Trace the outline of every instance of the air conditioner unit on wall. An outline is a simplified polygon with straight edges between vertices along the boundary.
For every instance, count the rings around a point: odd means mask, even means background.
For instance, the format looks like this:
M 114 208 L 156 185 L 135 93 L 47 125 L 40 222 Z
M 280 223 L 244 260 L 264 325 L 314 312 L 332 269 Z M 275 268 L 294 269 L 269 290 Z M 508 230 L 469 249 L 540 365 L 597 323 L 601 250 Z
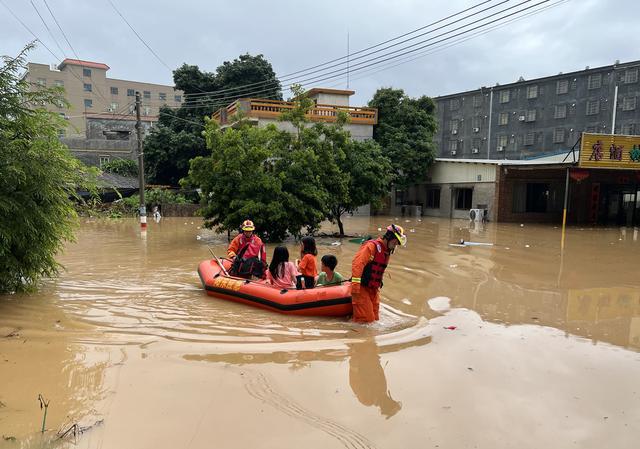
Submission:
M 456 155 L 457 153 L 457 151 L 455 150 L 451 150 L 451 155 Z
M 486 221 L 488 212 L 487 209 L 470 209 L 469 213 L 469 217 L 470 221 L 481 222 L 482 222 Z
M 451 129 L 451 134 L 455 135 L 458 134 L 458 130 L 457 129 L 453 129 L 452 131 Z
M 477 148 L 472 148 L 472 153 L 475 154 L 479 153 L 479 149 Z
M 480 129 L 478 127 L 474 127 L 476 128 L 473 128 L 473 130 L 475 133 L 479 132 Z
M 519 116 L 519 121 L 525 121 L 526 119 L 526 117 L 522 115 L 523 116 Z
M 504 151 L 505 147 L 503 146 L 497 146 L 496 150 L 499 152 L 500 152 Z

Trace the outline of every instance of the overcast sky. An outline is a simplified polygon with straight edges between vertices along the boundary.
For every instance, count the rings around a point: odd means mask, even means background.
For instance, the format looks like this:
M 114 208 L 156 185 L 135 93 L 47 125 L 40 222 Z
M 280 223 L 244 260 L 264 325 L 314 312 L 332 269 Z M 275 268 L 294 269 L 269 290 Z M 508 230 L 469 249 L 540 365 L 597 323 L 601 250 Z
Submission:
M 135 29 L 168 66 L 174 68 L 185 62 L 209 71 L 243 53 L 264 54 L 281 76 L 346 55 L 348 33 L 351 52 L 382 42 L 478 4 L 484 0 L 326 0 L 322 2 L 302 0 L 256 0 L 226 1 L 210 0 L 136 1 L 112 0 Z M 637 22 L 640 15 L 640 0 L 570 0 L 549 9 L 446 48 L 438 48 L 453 41 L 446 41 L 423 50 L 433 52 L 412 61 L 380 71 L 384 66 L 351 72 L 350 88 L 356 91 L 351 104 L 365 104 L 379 86 L 401 88 L 412 96 L 426 95 L 437 96 L 516 80 L 521 76 L 527 79 L 603 65 L 640 59 L 640 35 Z M 172 85 L 172 73 L 142 44 L 106 0 L 46 0 L 81 59 L 106 63 L 110 66 L 109 77 Z M 28 0 L 2 0 L 55 54 L 74 58 L 42 0 L 32 0 L 65 53 L 60 51 Z M 0 4 L 0 54 L 15 55 L 33 36 Z M 29 57 L 31 62 L 54 63 L 56 58 L 40 45 Z M 346 78 L 342 77 L 315 83 L 317 87 L 346 88 Z M 511 0 L 491 11 L 499 11 L 524 0 Z M 416 40 L 428 39 L 449 29 L 443 29 Z M 497 4 L 502 0 L 486 2 L 482 8 Z M 543 1 L 533 0 L 520 8 Z M 415 57 L 422 52 L 416 52 L 403 58 Z

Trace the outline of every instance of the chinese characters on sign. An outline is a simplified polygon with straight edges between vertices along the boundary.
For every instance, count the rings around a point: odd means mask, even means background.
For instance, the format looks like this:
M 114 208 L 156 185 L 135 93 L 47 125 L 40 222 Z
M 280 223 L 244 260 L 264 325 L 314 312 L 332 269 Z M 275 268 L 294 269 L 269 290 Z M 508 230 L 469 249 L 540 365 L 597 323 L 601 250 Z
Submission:
M 583 133 L 582 137 L 579 166 L 587 168 L 622 169 L 640 169 L 640 136 L 629 136 L 597 134 Z M 608 149 L 608 155 L 606 155 L 606 149 Z

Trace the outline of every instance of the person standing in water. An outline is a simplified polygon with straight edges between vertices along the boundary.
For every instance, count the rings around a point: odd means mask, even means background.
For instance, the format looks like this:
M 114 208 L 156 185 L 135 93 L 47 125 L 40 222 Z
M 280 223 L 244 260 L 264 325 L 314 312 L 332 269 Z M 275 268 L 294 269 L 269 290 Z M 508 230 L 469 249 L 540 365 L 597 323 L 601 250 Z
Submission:
M 353 310 L 353 321 L 363 323 L 369 323 L 379 319 L 379 290 L 383 284 L 383 276 L 391 255 L 398 244 L 406 245 L 406 238 L 402 226 L 391 224 L 387 229 L 384 235 L 374 240 L 369 240 L 363 243 L 361 247 L 354 257 L 352 264 L 352 283 L 351 290 Z

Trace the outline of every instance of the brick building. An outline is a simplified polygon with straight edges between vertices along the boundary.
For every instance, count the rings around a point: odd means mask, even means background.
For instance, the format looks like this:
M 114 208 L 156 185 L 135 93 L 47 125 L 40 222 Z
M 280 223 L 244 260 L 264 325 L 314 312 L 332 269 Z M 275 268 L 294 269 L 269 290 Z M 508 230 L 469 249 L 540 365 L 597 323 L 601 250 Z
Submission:
M 182 102 L 182 92 L 176 90 L 171 86 L 117 79 L 106 77 L 109 66 L 103 63 L 70 59 L 65 59 L 59 66 L 50 66 L 45 64 L 29 63 L 25 77 L 34 90 L 41 86 L 58 86 L 64 88 L 66 98 L 70 105 L 68 109 L 62 105 L 47 105 L 48 109 L 59 114 L 67 119 L 69 126 L 60 132 L 60 140 L 68 146 L 73 154 L 89 165 L 99 165 L 115 158 L 135 159 L 137 142 L 135 130 L 135 92 L 139 91 L 142 96 L 141 114 L 145 132 L 158 120 L 159 108 L 163 105 L 178 107 Z

